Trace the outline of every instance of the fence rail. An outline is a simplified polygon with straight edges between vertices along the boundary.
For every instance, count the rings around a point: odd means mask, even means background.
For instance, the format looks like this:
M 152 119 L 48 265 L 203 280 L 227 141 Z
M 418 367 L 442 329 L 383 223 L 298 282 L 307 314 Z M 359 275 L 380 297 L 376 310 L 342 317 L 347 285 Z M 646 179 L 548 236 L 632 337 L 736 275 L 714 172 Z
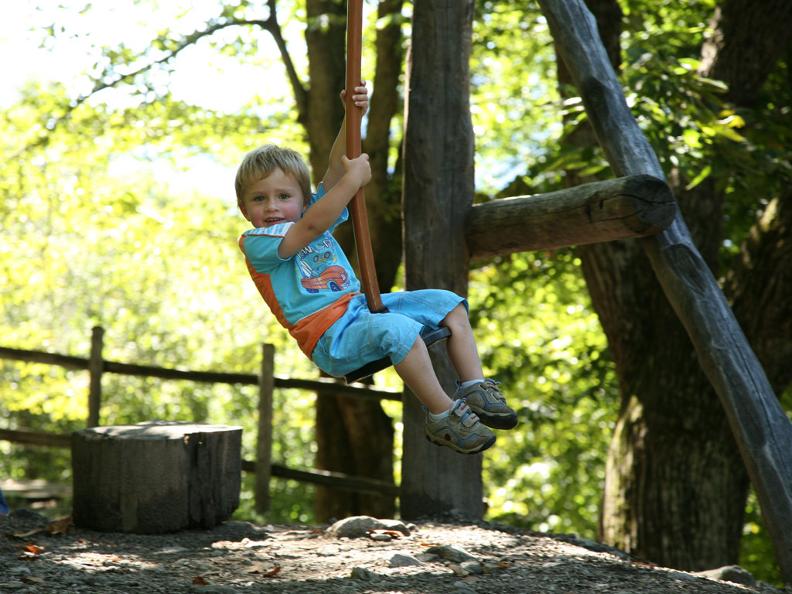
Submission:
M 174 380 L 182 380 L 211 383 L 258 385 L 259 375 L 254 374 L 227 372 L 185 370 L 155 366 L 124 363 L 103 359 L 103 371 L 116 374 Z M 401 401 L 401 394 L 397 392 L 343 384 L 331 379 L 304 379 L 273 376 L 275 388 L 311 390 L 323 394 L 329 394 L 366 399 Z M 4 359 L 47 364 L 78 370 L 89 370 L 89 359 L 35 350 L 25 350 L 0 346 L 0 359 Z
M 172 380 L 245 385 L 259 386 L 258 429 L 255 461 L 242 460 L 242 470 L 256 474 L 255 498 L 257 511 L 264 512 L 269 508 L 269 477 L 284 478 L 347 491 L 374 493 L 395 496 L 399 494 L 399 487 L 391 482 L 317 469 L 305 470 L 294 469 L 272 462 L 272 393 L 275 388 L 308 390 L 316 393 L 318 397 L 337 396 L 369 400 L 388 400 L 401 401 L 401 394 L 397 392 L 343 384 L 331 379 L 306 379 L 278 377 L 274 375 L 274 346 L 262 344 L 262 361 L 260 374 L 187 370 L 117 362 L 103 359 L 102 354 L 104 329 L 100 327 L 93 327 L 90 357 L 85 358 L 37 350 L 20 349 L 0 346 L 0 359 L 54 365 L 69 369 L 86 370 L 90 373 L 87 425 L 99 426 L 101 403 L 101 376 L 107 373 Z M 0 429 L 0 440 L 33 446 L 67 448 L 71 445 L 71 435 L 23 430 Z

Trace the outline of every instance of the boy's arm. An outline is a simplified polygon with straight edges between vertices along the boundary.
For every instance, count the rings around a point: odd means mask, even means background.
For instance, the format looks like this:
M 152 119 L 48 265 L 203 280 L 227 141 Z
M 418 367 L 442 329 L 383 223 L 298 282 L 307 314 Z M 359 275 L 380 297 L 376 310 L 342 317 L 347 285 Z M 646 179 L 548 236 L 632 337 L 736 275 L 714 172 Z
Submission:
M 346 152 L 346 114 L 333 144 L 328 159 L 328 168 L 322 180 L 322 182 L 327 192 L 341 179 L 345 172 L 342 160 Z M 368 108 L 368 94 L 365 81 L 363 81 L 360 86 L 355 87 L 353 97 L 353 101 L 356 108 L 362 109 L 361 117 L 365 114 Z M 345 91 L 341 91 L 342 102 L 346 108 L 345 95 Z
M 335 139 L 331 149 L 328 161 L 328 168 L 321 182 L 324 186 L 326 192 L 330 191 L 336 183 L 340 180 L 344 173 L 342 162 L 342 157 L 345 157 L 346 146 L 346 115 L 343 120 L 339 131 Z
M 340 160 L 344 173 L 322 199 L 318 201 L 305 211 L 303 217 L 292 225 L 279 245 L 278 254 L 281 258 L 286 259 L 291 257 L 330 227 L 342 213 L 359 188 L 367 183 L 371 177 L 368 155 L 364 153 L 360 157 L 350 160 L 342 155 Z

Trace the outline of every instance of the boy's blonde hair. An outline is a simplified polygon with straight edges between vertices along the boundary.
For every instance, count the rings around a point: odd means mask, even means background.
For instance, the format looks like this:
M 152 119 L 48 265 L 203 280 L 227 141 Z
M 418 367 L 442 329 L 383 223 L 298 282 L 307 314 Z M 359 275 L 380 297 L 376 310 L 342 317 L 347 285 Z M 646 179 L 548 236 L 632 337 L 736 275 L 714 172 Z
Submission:
M 238 204 L 242 204 L 244 192 L 251 184 L 267 177 L 278 167 L 286 174 L 291 174 L 298 183 L 303 193 L 303 199 L 306 203 L 311 195 L 310 184 L 310 176 L 307 165 L 299 153 L 291 149 L 279 147 L 273 144 L 266 144 L 251 151 L 245 156 L 236 173 L 235 186 Z

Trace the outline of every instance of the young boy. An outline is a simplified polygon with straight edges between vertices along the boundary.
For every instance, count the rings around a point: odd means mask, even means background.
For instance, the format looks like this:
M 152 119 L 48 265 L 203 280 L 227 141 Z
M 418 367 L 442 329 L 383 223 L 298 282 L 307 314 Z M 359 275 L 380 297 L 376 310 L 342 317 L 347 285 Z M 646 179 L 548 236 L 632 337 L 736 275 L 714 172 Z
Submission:
M 239 241 L 250 273 L 260 293 L 280 323 L 287 328 L 305 354 L 321 369 L 334 377 L 342 376 L 370 362 L 388 356 L 405 383 L 428 410 L 425 428 L 429 440 L 462 453 L 477 453 L 493 445 L 496 437 L 487 426 L 508 429 L 517 425 L 516 413 L 508 407 L 494 380 L 485 379 L 467 315 L 467 302 L 461 297 L 444 290 L 422 290 L 381 295 L 388 313 L 370 314 L 351 265 L 332 234 L 336 226 L 348 219 L 346 207 L 359 188 L 369 182 L 371 175 L 367 154 L 351 160 L 344 157 L 345 129 L 343 124 L 330 152 L 328 169 L 314 194 L 310 193 L 310 177 L 305 161 L 294 151 L 269 144 L 247 154 L 237 172 L 235 183 L 239 209 L 254 228 L 244 232 Z M 446 326 L 452 331 L 446 347 L 461 381 L 452 401 L 440 386 L 420 333 L 423 326 L 435 327 Z M 366 83 L 354 89 L 353 102 L 365 112 L 368 106 Z

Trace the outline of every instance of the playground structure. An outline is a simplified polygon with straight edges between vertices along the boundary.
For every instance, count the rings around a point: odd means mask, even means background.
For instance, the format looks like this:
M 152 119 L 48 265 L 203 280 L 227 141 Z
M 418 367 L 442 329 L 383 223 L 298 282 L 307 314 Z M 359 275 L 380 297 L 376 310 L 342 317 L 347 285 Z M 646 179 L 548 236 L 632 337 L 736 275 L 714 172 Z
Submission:
M 598 189 L 588 187 L 589 197 L 580 201 L 578 230 L 562 238 L 548 232 L 565 224 L 544 210 L 570 198 L 570 193 L 500 201 L 472 207 L 472 137 L 466 88 L 468 77 L 467 52 L 446 55 L 440 37 L 456 39 L 458 48 L 469 48 L 471 19 L 469 2 L 449 9 L 449 22 L 431 23 L 418 17 L 413 32 L 413 54 L 426 53 L 430 59 L 416 60 L 416 64 L 435 63 L 430 72 L 414 69 L 410 76 L 409 112 L 406 151 L 405 214 L 407 289 L 433 285 L 465 292 L 469 257 L 492 253 L 573 245 L 638 236 L 667 297 L 688 332 L 704 370 L 720 398 L 759 498 L 785 579 L 792 580 L 792 429 L 764 374 L 694 243 L 664 184 L 655 192 L 643 189 L 644 195 L 660 195 L 660 199 L 640 198 L 634 188 L 658 187 L 664 176 L 656 157 L 633 119 L 598 36 L 596 24 L 581 0 L 543 0 L 539 1 L 561 53 L 582 96 L 591 123 L 613 169 L 625 183 L 606 202 Z M 466 459 L 425 444 L 422 433 L 422 415 L 411 397 L 405 401 L 405 442 L 402 503 L 404 517 L 454 509 L 473 517 L 481 515 L 480 458 Z M 506 245 L 494 246 L 475 229 L 485 229 L 490 218 L 508 207 L 510 220 L 524 222 L 528 232 L 516 230 Z M 451 386 L 454 378 L 441 356 L 434 359 L 444 385 Z M 425 129 L 416 128 L 410 121 L 430 113 L 436 125 Z M 416 16 L 423 14 L 424 5 L 416 3 Z M 428 171 L 441 172 L 436 178 L 424 174 Z
M 473 138 L 470 126 L 468 91 L 472 11 L 467 2 L 446 10 L 442 20 L 433 21 L 430 8 L 416 2 L 412 40 L 413 66 L 409 76 L 404 191 L 406 289 L 434 286 L 465 292 L 469 258 L 478 255 L 471 248 L 469 221 L 485 215 L 482 206 L 472 207 Z M 719 397 L 746 468 L 757 493 L 784 579 L 792 582 L 792 428 L 719 287 L 692 240 L 678 209 L 667 227 L 657 232 L 651 228 L 640 241 L 666 296 L 689 335 L 703 369 Z M 580 93 L 598 141 L 616 175 L 631 176 L 646 175 L 664 181 L 657 157 L 629 111 L 621 88 L 599 36 L 595 20 L 582 0 L 539 0 L 560 53 Z M 404 516 L 455 509 L 473 516 L 481 514 L 480 460 L 468 460 L 427 446 L 421 438 L 422 415 L 414 399 L 405 399 L 405 438 L 401 508 Z M 435 365 L 444 387 L 454 385 L 448 364 L 436 357 Z M 587 244 L 589 240 L 582 236 L 563 245 Z M 512 216 L 525 221 L 517 211 Z M 530 226 L 524 235 L 533 235 Z

